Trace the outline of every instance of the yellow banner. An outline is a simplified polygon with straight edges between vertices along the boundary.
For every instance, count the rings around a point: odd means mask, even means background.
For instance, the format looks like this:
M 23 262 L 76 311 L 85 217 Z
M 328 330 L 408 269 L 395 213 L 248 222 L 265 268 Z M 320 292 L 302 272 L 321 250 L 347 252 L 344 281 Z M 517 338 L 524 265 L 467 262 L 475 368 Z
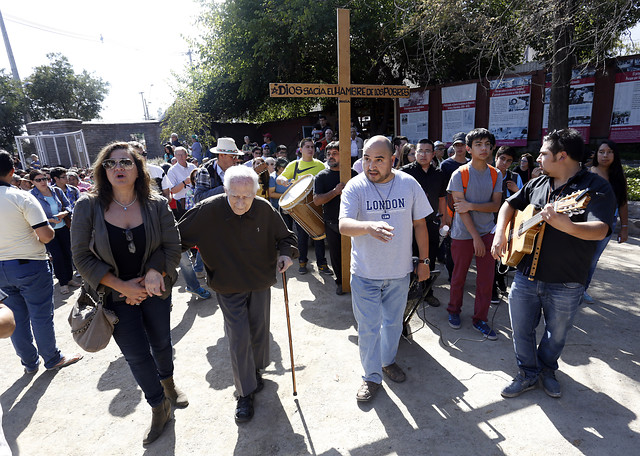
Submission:
M 411 89 L 407 86 L 363 85 L 355 84 L 348 86 L 340 86 L 337 84 L 315 84 L 293 83 L 270 83 L 270 97 L 339 97 L 344 96 L 351 97 L 374 98 L 409 98 Z

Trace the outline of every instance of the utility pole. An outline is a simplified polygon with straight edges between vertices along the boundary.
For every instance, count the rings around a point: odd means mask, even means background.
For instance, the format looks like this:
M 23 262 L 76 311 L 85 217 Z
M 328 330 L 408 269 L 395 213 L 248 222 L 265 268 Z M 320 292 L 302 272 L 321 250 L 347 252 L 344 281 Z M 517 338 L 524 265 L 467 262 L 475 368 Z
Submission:
M 146 104 L 146 102 L 144 96 L 144 92 L 140 91 L 142 92 L 139 92 L 141 96 L 143 108 L 143 112 L 144 120 L 149 120 L 148 110 Z
M 8 34 L 4 22 L 1 11 L 0 12 L 0 27 L 5 45 L 12 72 L 13 78 L 17 83 L 20 91 L 23 96 L 23 114 L 25 125 L 31 122 L 31 118 L 29 114 L 26 102 L 26 98 L 24 94 L 24 89 L 21 82 L 15 61 L 9 39 Z

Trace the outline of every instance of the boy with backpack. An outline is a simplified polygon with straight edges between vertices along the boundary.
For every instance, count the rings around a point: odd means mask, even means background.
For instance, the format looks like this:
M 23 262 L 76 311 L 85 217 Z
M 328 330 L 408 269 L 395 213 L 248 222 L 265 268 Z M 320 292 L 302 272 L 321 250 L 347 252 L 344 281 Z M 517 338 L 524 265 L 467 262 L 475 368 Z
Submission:
M 486 128 L 479 128 L 467 133 L 465 140 L 467 149 L 471 156 L 471 161 L 454 171 L 449 182 L 447 190 L 452 194 L 455 210 L 451 233 L 451 250 L 454 266 L 450 290 L 450 301 L 447 309 L 449 313 L 449 325 L 456 330 L 461 326 L 460 314 L 463 301 L 464 284 L 471 261 L 475 255 L 477 272 L 475 301 L 473 319 L 473 326 L 490 340 L 497 340 L 497 335 L 487 323 L 488 312 L 490 305 L 495 266 L 495 261 L 489 252 L 493 240 L 495 224 L 494 213 L 499 210 L 502 198 L 502 176 L 499 170 L 487 164 L 495 144 L 495 137 Z

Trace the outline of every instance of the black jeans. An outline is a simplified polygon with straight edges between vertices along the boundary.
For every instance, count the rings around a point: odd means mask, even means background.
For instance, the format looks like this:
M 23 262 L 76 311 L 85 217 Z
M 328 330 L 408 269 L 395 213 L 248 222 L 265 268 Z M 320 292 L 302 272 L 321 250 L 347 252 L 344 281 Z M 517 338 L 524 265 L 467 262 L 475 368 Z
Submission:
M 163 299 L 157 296 L 146 298 L 140 305 L 130 305 L 122 301 L 114 302 L 108 296 L 106 307 L 114 311 L 119 318 L 119 322 L 115 325 L 113 336 L 126 360 L 136 381 L 142 390 L 149 405 L 154 407 L 162 403 L 164 396 L 163 388 L 160 381 L 173 375 L 173 353 L 170 330 L 170 318 L 171 296 Z
M 300 263 L 306 263 L 308 260 L 307 253 L 308 255 L 309 237 L 307 232 L 297 223 L 295 223 L 296 228 L 298 236 L 298 240 L 299 260 Z M 324 240 L 313 240 L 314 244 L 316 256 L 316 260 L 318 265 L 326 265 L 327 263 L 325 255 L 325 251 Z
M 73 276 L 73 271 L 71 247 L 70 232 L 69 228 L 66 226 L 55 230 L 55 236 L 50 242 L 46 244 L 46 248 L 51 255 L 55 275 L 59 282 L 60 287 L 61 286 L 67 285 Z
M 342 284 L 342 266 L 341 261 L 342 237 L 339 231 L 339 226 L 337 221 L 334 222 L 330 221 L 325 221 L 325 228 L 326 238 L 329 250 L 330 258 L 332 267 L 335 274 L 335 279 L 337 284 Z

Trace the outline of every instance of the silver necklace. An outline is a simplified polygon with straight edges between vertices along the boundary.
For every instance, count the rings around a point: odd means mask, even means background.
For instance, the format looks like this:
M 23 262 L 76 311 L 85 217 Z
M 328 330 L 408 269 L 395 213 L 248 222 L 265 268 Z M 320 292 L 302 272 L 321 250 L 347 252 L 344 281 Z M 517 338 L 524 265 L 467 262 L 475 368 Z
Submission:
M 122 207 L 124 211 L 125 211 L 135 203 L 137 199 L 137 195 L 136 194 L 134 198 L 129 204 L 125 205 L 119 202 L 114 198 L 112 198 L 115 203 Z
M 386 219 L 390 219 L 390 214 L 387 213 L 386 201 L 388 201 L 390 195 L 393 189 L 393 188 L 395 181 L 395 175 L 394 177 L 391 182 L 392 182 L 391 186 L 387 195 L 386 199 L 383 199 L 381 194 L 375 184 L 367 179 L 370 184 L 372 185 L 376 192 L 378 194 L 382 205 L 383 213 L 381 216 L 381 219 L 386 220 Z M 393 170 L 392 173 L 393 175 Z

